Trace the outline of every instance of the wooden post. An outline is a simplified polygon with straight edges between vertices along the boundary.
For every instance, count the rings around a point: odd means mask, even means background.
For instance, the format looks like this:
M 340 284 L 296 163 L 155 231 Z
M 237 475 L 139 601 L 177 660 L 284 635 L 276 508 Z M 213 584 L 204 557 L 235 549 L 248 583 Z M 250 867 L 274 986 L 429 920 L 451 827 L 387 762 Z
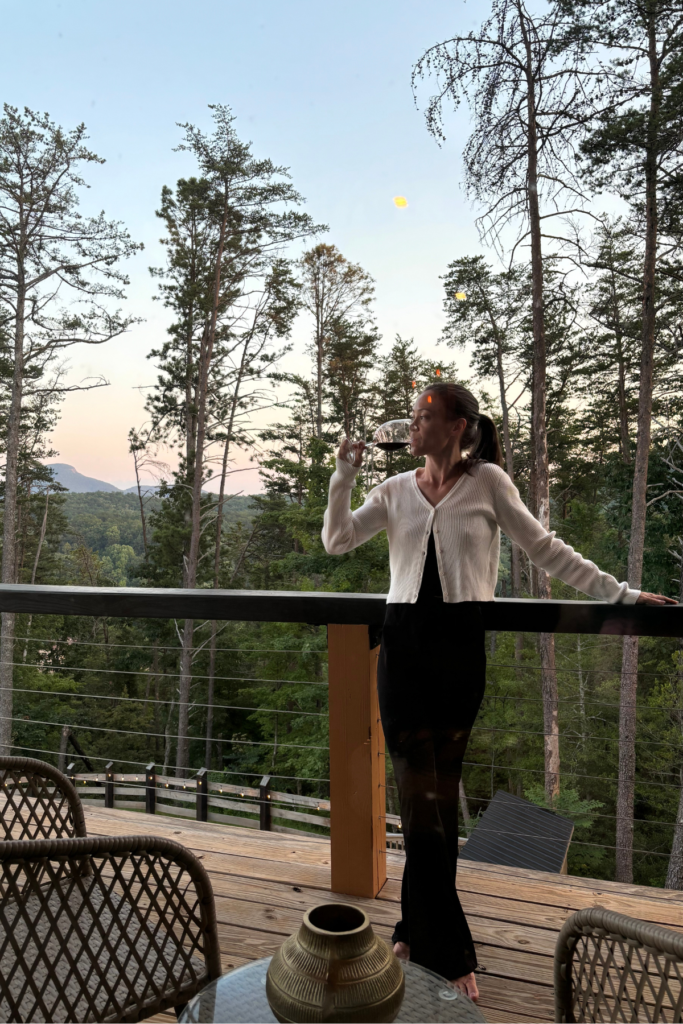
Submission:
M 197 772 L 196 781 L 196 820 L 204 822 L 208 821 L 208 777 L 206 768 L 204 767 Z
M 113 761 L 110 761 L 105 767 L 105 781 L 104 785 L 105 791 L 105 808 L 114 808 L 114 784 Z
M 261 779 L 259 787 L 259 826 L 261 830 L 271 830 L 271 777 L 267 775 Z
M 333 891 L 355 896 L 375 898 L 386 881 L 386 815 L 384 741 L 380 720 L 376 686 L 378 647 L 370 650 L 370 631 L 367 625 L 332 625 L 328 627 L 331 836 L 331 887 Z
M 146 766 L 145 773 L 145 809 L 146 813 L 155 814 L 156 808 L 156 783 L 155 764 L 151 763 Z

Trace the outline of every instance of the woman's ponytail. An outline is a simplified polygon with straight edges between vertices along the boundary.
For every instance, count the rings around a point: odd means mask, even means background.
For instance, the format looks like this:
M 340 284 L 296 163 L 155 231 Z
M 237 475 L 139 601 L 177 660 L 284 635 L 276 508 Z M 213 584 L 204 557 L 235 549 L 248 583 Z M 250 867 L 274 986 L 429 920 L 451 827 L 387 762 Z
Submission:
M 496 425 L 490 417 L 480 413 L 478 419 L 478 425 L 476 439 L 474 445 L 469 451 L 468 460 L 494 463 L 502 468 L 504 464 L 502 449 L 498 432 Z
M 493 463 L 503 468 L 504 464 L 502 449 L 496 425 L 490 417 L 480 413 L 477 399 L 469 390 L 456 383 L 438 382 L 426 388 L 426 391 L 440 396 L 444 404 L 447 416 L 451 419 L 465 418 L 467 424 L 460 440 L 461 450 L 468 452 L 466 461 L 470 466 L 480 461 Z

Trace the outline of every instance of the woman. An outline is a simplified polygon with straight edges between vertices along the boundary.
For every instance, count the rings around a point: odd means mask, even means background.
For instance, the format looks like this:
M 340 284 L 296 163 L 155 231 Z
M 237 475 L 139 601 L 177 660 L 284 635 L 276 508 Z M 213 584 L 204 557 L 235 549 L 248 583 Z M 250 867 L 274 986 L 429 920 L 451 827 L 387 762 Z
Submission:
M 332 479 L 322 535 L 328 553 L 347 553 L 385 528 L 388 534 L 391 577 L 378 669 L 378 687 L 382 724 L 399 791 L 406 856 L 401 895 L 401 918 L 393 935 L 394 953 L 443 975 L 474 1000 L 478 998 L 474 944 L 455 887 L 458 846 L 458 791 L 466 745 L 484 693 L 486 661 L 480 603 L 493 600 L 499 565 L 500 528 L 529 555 L 534 564 L 590 596 L 615 603 L 676 604 L 671 599 L 634 590 L 599 569 L 542 527 L 527 509 L 502 466 L 501 446 L 493 420 L 479 413 L 477 401 L 468 390 L 458 384 L 438 383 L 425 390 L 415 402 L 410 430 L 412 456 L 426 458 L 425 467 L 389 478 L 370 492 L 363 506 L 352 513 L 349 502 L 365 444 L 343 441 Z

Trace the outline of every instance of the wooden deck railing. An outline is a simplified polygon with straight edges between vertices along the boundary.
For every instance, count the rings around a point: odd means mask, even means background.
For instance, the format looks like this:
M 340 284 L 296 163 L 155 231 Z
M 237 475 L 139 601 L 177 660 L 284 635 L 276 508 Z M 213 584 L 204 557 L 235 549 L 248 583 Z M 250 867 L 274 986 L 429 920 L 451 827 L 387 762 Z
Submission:
M 354 594 L 124 588 L 56 587 L 0 584 L 0 610 L 21 613 L 119 617 L 294 622 L 328 626 L 330 742 L 330 806 L 332 890 L 352 895 L 375 897 L 386 880 L 386 819 L 384 803 L 384 746 L 375 688 L 379 633 L 385 610 L 385 595 Z M 683 605 L 660 608 L 612 605 L 590 601 L 546 601 L 502 599 L 482 604 L 484 628 L 499 631 L 666 636 L 683 636 Z M 156 790 L 157 798 L 163 801 L 163 792 Z
M 211 781 L 205 768 L 199 769 L 195 778 L 182 779 L 157 773 L 155 764 L 151 763 L 141 772 L 114 773 L 112 761 L 100 772 L 78 772 L 73 761 L 66 769 L 67 776 L 74 784 L 83 803 L 98 806 L 195 819 L 199 821 L 246 827 L 296 835 L 329 836 L 331 807 L 330 800 L 272 789 L 271 776 L 263 776 L 258 787 Z M 403 838 L 400 831 L 387 832 L 387 847 L 403 849 Z M 387 827 L 400 830 L 399 815 L 386 814 Z

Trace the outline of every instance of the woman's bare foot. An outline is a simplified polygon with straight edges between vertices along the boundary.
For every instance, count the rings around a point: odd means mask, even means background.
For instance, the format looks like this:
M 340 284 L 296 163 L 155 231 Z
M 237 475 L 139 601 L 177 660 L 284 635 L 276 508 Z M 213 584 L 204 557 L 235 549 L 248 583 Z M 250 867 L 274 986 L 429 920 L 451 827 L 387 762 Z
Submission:
M 479 991 L 474 973 L 470 973 L 451 982 L 458 990 L 469 997 L 472 1001 L 476 1003 L 479 997 Z
M 403 942 L 396 942 L 393 948 L 393 951 L 396 957 L 401 960 L 410 960 L 410 949 L 409 945 Z

